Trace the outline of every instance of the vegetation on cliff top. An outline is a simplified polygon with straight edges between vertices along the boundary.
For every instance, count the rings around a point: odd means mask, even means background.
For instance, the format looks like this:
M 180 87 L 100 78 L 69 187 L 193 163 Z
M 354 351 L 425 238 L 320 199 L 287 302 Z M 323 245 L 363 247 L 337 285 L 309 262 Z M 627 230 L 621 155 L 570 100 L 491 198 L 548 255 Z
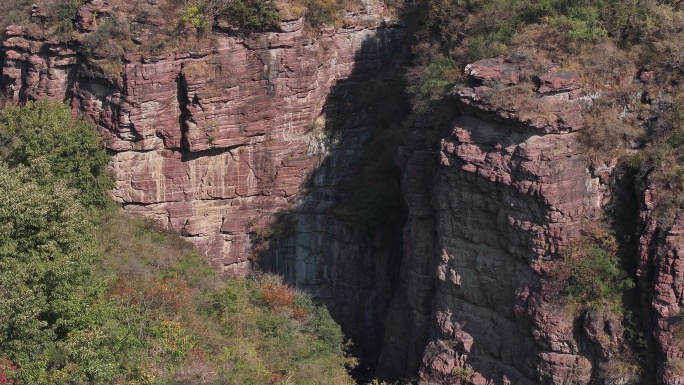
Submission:
M 13 24 L 22 26 L 37 36 L 56 37 L 63 39 L 90 40 L 111 38 L 110 43 L 129 52 L 139 52 L 143 54 L 152 54 L 163 45 L 167 48 L 179 48 L 190 43 L 208 45 L 211 33 L 214 29 L 243 34 L 253 32 L 277 30 L 281 20 L 292 20 L 303 16 L 313 30 L 323 25 L 340 25 L 345 10 L 357 10 L 361 6 L 359 0 L 298 0 L 283 2 L 272 0 L 160 0 L 152 2 L 140 0 L 131 1 L 111 0 L 106 3 L 110 6 L 104 14 L 92 13 L 92 20 L 80 20 L 83 25 L 92 24 L 96 29 L 77 30 L 78 8 L 88 2 L 84 0 L 40 0 L 33 2 L 22 0 L 9 0 L 8 12 L 0 16 L 0 29 Z
M 657 187 L 655 216 L 661 226 L 667 228 L 684 205 L 684 174 L 681 170 L 682 150 L 682 111 L 684 96 L 684 41 L 681 30 L 684 19 L 684 8 L 680 1 L 664 0 L 583 0 L 570 2 L 561 0 L 428 0 L 417 7 L 407 8 L 406 17 L 414 28 L 413 63 L 408 72 L 408 89 L 415 114 L 431 120 L 435 126 L 448 124 L 453 115 L 445 114 L 448 93 L 454 85 L 465 81 L 461 72 L 466 64 L 483 58 L 502 57 L 512 63 L 524 63 L 523 81 L 531 85 L 535 77 L 555 67 L 578 74 L 587 100 L 581 108 L 587 127 L 580 134 L 589 158 L 596 167 L 613 158 L 628 159 L 627 163 L 646 183 Z M 652 74 L 650 78 L 640 79 L 642 73 Z
M 79 12 L 79 7 L 91 2 L 84 0 L 40 0 L 33 2 L 22 0 L 9 0 L 6 8 L 10 11 L 0 15 L 0 41 L 6 27 L 10 25 L 19 25 L 33 37 L 49 40 L 53 39 L 72 42 L 70 48 L 79 50 L 95 66 L 99 66 L 106 76 L 116 78 L 122 74 L 125 54 L 147 57 L 173 52 L 205 52 L 215 48 L 215 32 L 244 36 L 257 32 L 278 31 L 281 20 L 291 20 L 303 17 L 312 36 L 324 25 L 342 26 L 346 10 L 358 10 L 362 7 L 360 0 L 298 0 L 277 2 L 273 0 L 159 0 L 155 1 L 137 0 L 132 1 L 109 0 L 103 8 L 99 8 L 103 3 L 95 3 L 89 11 Z
M 106 157 L 93 127 L 78 119 L 71 119 L 68 106 L 41 101 L 19 109 L 11 108 L 0 112 L 0 320 L 0 384 L 260 384 L 352 384 L 344 366 L 355 364 L 345 353 L 342 333 L 325 309 L 314 305 L 307 295 L 291 290 L 276 276 L 224 279 L 202 260 L 190 244 L 148 222 L 134 219 L 105 201 L 104 190 L 113 183 L 105 171 Z
M 513 61 L 530 60 L 540 68 L 554 64 L 579 71 L 587 82 L 585 86 L 602 89 L 623 86 L 625 81 L 632 81 L 634 74 L 627 71 L 646 64 L 680 70 L 684 66 L 684 46 L 680 37 L 680 28 L 684 15 L 679 1 L 639 0 L 616 1 L 612 0 L 591 1 L 533 0 L 428 0 L 408 14 L 416 29 L 414 49 L 416 66 L 412 70 L 413 84 L 420 84 L 423 77 L 431 77 L 434 72 L 429 66 L 446 59 L 455 61 L 454 68 L 463 69 L 467 63 L 486 58 L 505 57 Z

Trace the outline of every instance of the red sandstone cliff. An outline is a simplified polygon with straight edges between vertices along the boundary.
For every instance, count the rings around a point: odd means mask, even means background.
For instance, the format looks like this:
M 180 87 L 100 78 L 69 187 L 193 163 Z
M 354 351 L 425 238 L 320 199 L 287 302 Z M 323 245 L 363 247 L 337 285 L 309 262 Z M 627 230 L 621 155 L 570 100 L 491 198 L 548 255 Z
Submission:
M 65 42 L 41 38 L 20 27 L 9 27 L 2 46 L 0 80 L 7 98 L 16 104 L 45 97 L 65 101 L 96 124 L 111 155 L 116 184 L 110 195 L 127 210 L 155 220 L 186 237 L 213 263 L 228 273 L 246 274 L 260 252 L 262 265 L 282 273 L 292 285 L 314 292 L 318 299 L 326 302 L 347 333 L 372 361 L 383 337 L 385 312 L 393 292 L 394 271 L 401 259 L 401 241 L 388 233 L 371 239 L 337 221 L 329 213 L 337 198 L 337 185 L 356 160 L 373 127 L 358 93 L 380 71 L 395 64 L 391 61 L 403 50 L 403 27 L 394 20 L 381 1 L 368 1 L 358 12 L 348 13 L 343 27 L 311 31 L 302 19 L 282 22 L 278 31 L 243 35 L 221 30 L 214 32 L 211 43 L 199 49 L 181 48 L 153 56 L 125 54 L 122 76 L 111 78 L 92 62 L 78 41 Z M 92 0 L 78 11 L 105 14 L 113 11 L 96 8 L 104 3 Z M 265 251 L 262 237 L 278 231 L 279 241 Z M 82 14 L 77 20 L 91 20 Z
M 656 379 L 659 384 L 672 385 L 684 385 L 684 347 L 682 313 L 684 302 L 684 264 L 682 260 L 683 250 L 684 220 L 679 216 L 667 231 L 660 227 L 653 212 L 659 197 L 657 184 L 642 187 L 639 215 L 640 236 L 638 249 L 639 265 L 638 269 L 639 285 L 642 295 L 642 304 L 646 315 L 645 322 L 652 344 L 649 353 L 656 370 Z
M 553 256 L 577 236 L 583 221 L 596 217 L 609 199 L 608 170 L 591 171 L 576 136 L 584 127 L 578 102 L 582 90 L 572 74 L 559 71 L 541 75 L 537 92 L 546 108 L 541 114 L 491 103 L 488 85 L 460 88 L 454 96 L 464 115 L 457 119 L 438 148 L 427 147 L 425 133 L 416 126 L 397 155 L 404 171 L 402 185 L 409 216 L 401 242 L 379 231 L 371 240 L 328 216 L 339 183 L 369 136 L 368 122 L 348 91 L 371 78 L 401 41 L 402 28 L 383 19 L 381 3 L 371 2 L 368 8 L 350 18 L 359 22 L 313 36 L 304 31 L 301 19 L 281 24 L 281 31 L 241 37 L 218 33 L 214 46 L 191 52 L 171 52 L 151 57 L 126 55 L 123 76 L 112 80 L 90 64 L 77 44 L 40 39 L 17 27 L 10 28 L 3 44 L 0 78 L 7 96 L 16 103 L 46 97 L 69 101 L 74 108 L 96 123 L 112 155 L 112 169 L 118 182 L 111 195 L 127 209 L 155 219 L 187 237 L 210 259 L 227 271 L 244 273 L 253 261 L 255 230 L 266 229 L 285 209 L 294 215 L 288 218 L 289 233 L 270 250 L 273 267 L 298 286 L 312 290 L 351 319 L 346 329 L 357 340 L 376 343 L 384 329 L 376 327 L 390 308 L 378 372 L 386 377 L 415 379 L 424 384 L 453 384 L 467 377 L 474 384 L 622 383 L 625 378 L 611 378 L 607 365 L 622 343 L 620 324 L 609 315 L 589 311 L 576 319 L 563 313 L 539 292 L 541 278 Z M 681 219 L 668 231 L 660 230 L 651 216 L 654 190 L 644 189 L 641 205 L 640 282 L 659 384 L 682 385 L 683 347 L 672 337 L 683 327 L 677 319 L 682 302 Z M 521 84 L 519 65 L 490 59 L 467 67 L 467 75 L 504 90 Z M 331 108 L 347 112 L 348 131 L 325 138 L 326 114 Z M 393 281 L 403 248 L 402 283 L 395 294 Z
M 521 63 L 510 63 L 499 60 L 485 60 L 468 66 L 465 71 L 471 85 L 454 90 L 455 101 L 464 114 L 453 122 L 450 135 L 443 139 L 438 150 L 425 149 L 425 137 L 417 129 L 403 152 L 405 195 L 410 214 L 405 231 L 405 253 L 402 271 L 401 300 L 394 299 L 378 373 L 388 378 L 414 379 L 422 384 L 553 384 L 626 383 L 632 379 L 630 372 L 618 373 L 619 356 L 625 344 L 620 320 L 609 314 L 593 310 L 575 316 L 541 293 L 542 279 L 550 268 L 552 259 L 575 239 L 586 222 L 597 218 L 610 198 L 610 169 L 591 171 L 577 133 L 584 128 L 579 101 L 582 95 L 577 79 L 570 73 L 555 70 L 539 76 L 535 98 L 536 110 L 525 110 L 492 95 L 516 91 L 516 87 L 534 87 L 531 83 L 521 83 Z
M 324 106 L 333 86 L 342 80 L 377 68 L 383 55 L 399 38 L 399 28 L 388 28 L 381 2 L 369 2 L 344 28 L 323 30 L 314 37 L 311 31 L 305 31 L 302 19 L 282 23 L 279 32 L 234 36 L 217 33 L 211 46 L 194 51 L 172 52 L 150 57 L 129 54 L 124 57 L 125 68 L 119 78 L 109 78 L 88 63 L 78 43 L 39 39 L 18 27 L 11 27 L 3 44 L 1 78 L 7 97 L 15 103 L 46 97 L 70 102 L 74 109 L 96 123 L 112 156 L 111 168 L 117 178 L 112 197 L 127 209 L 155 219 L 187 237 L 211 260 L 225 269 L 245 272 L 251 257 L 249 232 L 264 227 L 273 220 L 273 214 L 293 205 L 302 194 L 306 182 L 329 151 L 324 139 L 325 117 Z

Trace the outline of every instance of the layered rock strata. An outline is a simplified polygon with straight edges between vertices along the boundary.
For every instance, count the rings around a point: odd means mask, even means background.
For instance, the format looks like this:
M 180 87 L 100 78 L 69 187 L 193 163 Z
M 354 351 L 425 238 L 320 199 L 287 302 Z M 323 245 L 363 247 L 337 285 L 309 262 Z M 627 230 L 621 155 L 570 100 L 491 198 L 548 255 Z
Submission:
M 156 220 L 185 236 L 208 258 L 225 269 L 244 272 L 252 259 L 250 233 L 265 228 L 274 221 L 274 214 L 292 205 L 305 194 L 305 184 L 330 151 L 324 135 L 326 127 L 324 110 L 331 88 L 338 84 L 362 81 L 383 65 L 382 61 L 401 39 L 401 29 L 383 16 L 385 11 L 380 2 L 368 2 L 363 10 L 351 15 L 343 28 L 314 32 L 306 29 L 302 19 L 282 23 L 278 32 L 237 36 L 216 32 L 211 46 L 150 56 L 126 54 L 121 77 L 108 77 L 96 66 L 91 65 L 79 43 L 40 39 L 19 27 L 9 27 L 3 44 L 1 82 L 8 99 L 17 104 L 43 97 L 69 101 L 75 110 L 96 123 L 112 156 L 111 168 L 117 180 L 111 195 L 127 209 Z M 98 2 L 89 2 L 82 11 L 97 12 Z
M 654 366 L 657 384 L 680 385 L 684 384 L 684 272 L 684 245 L 682 238 L 684 231 L 684 218 L 678 216 L 672 225 L 664 228 L 660 225 L 654 210 L 658 200 L 658 186 L 650 186 L 640 190 L 639 227 L 640 234 L 638 248 L 639 265 L 637 273 L 642 296 L 642 304 L 644 309 L 646 330 L 652 331 L 648 336 L 651 340 L 649 352 L 650 364 Z
M 540 292 L 541 280 L 550 267 L 550 261 L 576 237 L 587 219 L 596 217 L 610 198 L 607 170 L 591 171 L 583 155 L 577 132 L 584 127 L 577 98 L 582 96 L 575 76 L 555 70 L 541 76 L 536 84 L 520 82 L 521 65 L 496 59 L 474 63 L 465 69 L 471 85 L 454 90 L 454 98 L 463 114 L 453 122 L 449 135 L 443 139 L 431 165 L 426 147 L 408 148 L 404 161 L 406 197 L 410 215 L 405 232 L 405 253 L 402 276 L 405 297 L 402 305 L 394 305 L 380 363 L 381 375 L 387 378 L 412 378 L 424 384 L 474 383 L 479 384 L 586 384 L 606 376 L 604 368 L 623 343 L 621 322 L 609 314 L 590 312 L 574 316 L 551 302 Z M 497 99 L 496 93 L 530 97 L 522 87 L 533 88 L 534 105 L 547 107 L 542 114 L 524 109 L 519 101 Z M 424 351 L 419 347 L 427 341 Z
M 262 266 L 280 273 L 293 285 L 310 291 L 327 304 L 366 360 L 375 361 L 384 331 L 384 321 L 401 255 L 401 239 L 389 230 L 370 237 L 334 219 L 329 212 L 338 199 L 337 186 L 358 157 L 374 126 L 358 93 L 380 71 L 401 63 L 392 62 L 403 49 L 403 28 L 380 1 L 364 1 L 361 10 L 346 15 L 343 27 L 314 31 L 301 19 L 282 22 L 277 32 L 241 35 L 225 30 L 216 30 L 207 46 L 153 55 L 125 54 L 120 76 L 110 76 L 93 62 L 77 39 L 69 42 L 39 38 L 21 27 L 9 27 L 3 44 L 0 82 L 8 99 L 16 105 L 41 98 L 68 101 L 75 111 L 95 123 L 106 142 L 116 183 L 110 195 L 127 210 L 152 219 L 186 237 L 208 259 L 229 274 L 246 274 L 261 255 Z M 117 9 L 99 0 L 90 1 L 79 9 L 75 26 L 78 31 L 88 33 Z

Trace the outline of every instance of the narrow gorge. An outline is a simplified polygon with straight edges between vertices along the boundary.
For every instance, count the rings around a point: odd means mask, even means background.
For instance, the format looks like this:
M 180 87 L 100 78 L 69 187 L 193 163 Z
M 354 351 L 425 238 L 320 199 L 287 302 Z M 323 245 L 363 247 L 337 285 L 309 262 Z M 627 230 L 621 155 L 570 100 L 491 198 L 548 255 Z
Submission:
M 206 43 L 161 49 L 153 54 L 126 51 L 118 68 L 91 54 L 82 39 L 46 37 L 26 26 L 10 25 L 2 38 L 0 81 L 7 103 L 18 105 L 41 99 L 62 101 L 97 127 L 111 160 L 109 168 L 117 181 L 109 196 L 125 210 L 158 223 L 188 239 L 209 262 L 226 275 L 245 276 L 255 269 L 278 273 L 292 287 L 312 293 L 325 306 L 354 345 L 351 351 L 361 360 L 356 379 L 366 383 L 375 378 L 393 383 L 502 385 L 627 384 L 684 385 L 684 340 L 681 336 L 684 289 L 684 219 L 677 210 L 669 225 L 660 218 L 657 204 L 671 198 L 668 182 L 627 168 L 606 150 L 607 160 L 595 161 L 586 133 L 596 122 L 587 107 L 598 103 L 602 93 L 578 74 L 582 70 L 553 62 L 540 66 L 528 55 L 504 55 L 471 61 L 465 68 L 450 68 L 453 78 L 442 101 L 449 121 L 445 126 L 410 109 L 406 93 L 407 70 L 417 61 L 411 14 L 422 5 L 409 1 L 402 13 L 388 2 L 365 0 L 339 23 L 312 29 L 302 17 L 284 18 L 274 30 L 243 33 L 218 21 Z M 559 276 L 560 256 L 581 253 L 582 242 L 607 242 L 609 231 L 617 239 L 614 251 L 637 286 L 619 293 L 620 312 L 585 301 L 563 301 L 551 278 Z M 635 68 L 620 74 L 622 85 L 638 95 L 641 105 L 654 106 L 649 115 L 628 102 L 619 106 L 621 117 L 642 114 L 641 121 L 658 119 L 657 107 L 674 83 L 667 83 L 662 67 Z M 92 33 L 117 11 L 108 1 L 90 0 L 79 7 L 73 21 L 78 34 Z M 141 18 L 134 20 L 135 39 L 143 42 L 157 25 Z M 608 231 L 599 225 L 607 216 L 613 228 Z M 634 144 L 630 154 L 646 152 Z

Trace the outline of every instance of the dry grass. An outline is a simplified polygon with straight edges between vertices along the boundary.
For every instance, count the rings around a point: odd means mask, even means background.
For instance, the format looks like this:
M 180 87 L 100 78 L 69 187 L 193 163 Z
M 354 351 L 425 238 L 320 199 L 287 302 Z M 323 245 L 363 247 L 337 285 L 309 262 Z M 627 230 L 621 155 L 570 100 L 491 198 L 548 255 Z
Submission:
M 601 377 L 603 379 L 608 383 L 622 384 L 627 385 L 635 385 L 639 383 L 639 377 L 642 370 L 634 359 L 627 359 L 617 356 L 616 357 L 612 357 L 607 361 L 600 365 Z
M 493 105 L 502 109 L 515 112 L 519 120 L 526 122 L 536 123 L 547 122 L 556 122 L 563 115 L 564 105 L 572 103 L 560 98 L 541 96 L 535 92 L 535 86 L 531 83 L 526 82 L 514 86 L 492 91 L 491 95 L 488 101 Z
M 281 16 L 282 21 L 289 21 L 298 19 L 302 17 L 306 14 L 307 9 L 304 3 L 296 1 L 289 1 L 287 2 L 280 2 L 279 1 L 277 5 Z
M 586 92 L 590 92 L 591 88 L 600 89 L 607 89 L 620 88 L 631 83 L 637 70 L 637 67 L 633 59 L 629 57 L 627 52 L 617 47 L 613 42 L 607 41 L 603 41 L 595 44 L 586 44 L 576 50 L 578 51 L 568 59 L 568 69 L 577 73 L 585 86 Z
M 665 367 L 672 377 L 673 378 L 684 378 L 684 359 L 680 358 L 674 359 L 666 362 Z
M 638 147 L 645 138 L 646 132 L 640 120 L 641 114 L 640 90 L 636 85 L 626 84 L 624 88 L 607 90 L 602 94 L 600 98 L 591 103 L 584 106 L 583 111 L 586 127 L 580 134 L 580 139 L 586 146 L 585 154 L 592 162 L 597 163 L 625 155 L 627 150 Z
M 238 77 L 233 71 L 233 67 L 229 58 L 225 57 L 219 57 L 208 61 L 198 61 L 185 64 L 182 71 L 183 75 L 188 79 L 194 81 L 200 80 L 206 82 L 207 87 L 203 87 L 204 97 L 216 97 L 222 95 L 226 89 L 232 88 L 237 86 L 241 83 Z

